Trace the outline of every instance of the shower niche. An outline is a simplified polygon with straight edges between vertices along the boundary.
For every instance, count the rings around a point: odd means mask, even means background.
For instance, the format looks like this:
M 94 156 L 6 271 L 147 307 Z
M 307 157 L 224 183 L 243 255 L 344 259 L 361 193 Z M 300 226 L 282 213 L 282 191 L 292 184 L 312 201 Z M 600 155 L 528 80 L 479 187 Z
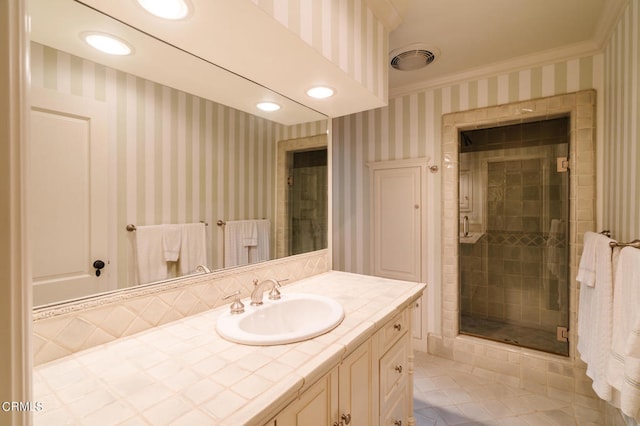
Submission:
M 570 117 L 567 115 L 495 127 L 476 128 L 459 131 L 459 215 L 458 261 L 459 283 L 459 333 L 479 337 L 565 356 L 569 356 L 569 344 L 564 336 L 569 325 L 569 246 L 568 242 L 569 220 L 569 170 L 566 166 L 569 153 Z

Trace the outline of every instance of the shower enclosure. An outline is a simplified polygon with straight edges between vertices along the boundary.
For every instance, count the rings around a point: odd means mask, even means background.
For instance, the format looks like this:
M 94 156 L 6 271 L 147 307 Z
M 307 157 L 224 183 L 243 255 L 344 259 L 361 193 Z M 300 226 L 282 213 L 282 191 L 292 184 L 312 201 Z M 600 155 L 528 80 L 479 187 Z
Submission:
M 570 348 L 566 338 L 569 321 L 568 243 L 569 187 L 568 153 L 569 149 L 569 117 L 557 117 L 542 121 L 528 122 L 497 127 L 461 131 L 459 137 L 460 190 L 459 221 L 460 333 L 567 356 Z
M 328 231 L 328 210 L 327 197 L 328 189 L 327 148 L 314 150 L 291 152 L 292 158 L 290 162 L 291 166 L 288 182 L 289 192 L 289 221 L 290 243 L 289 254 L 293 255 L 326 248 Z

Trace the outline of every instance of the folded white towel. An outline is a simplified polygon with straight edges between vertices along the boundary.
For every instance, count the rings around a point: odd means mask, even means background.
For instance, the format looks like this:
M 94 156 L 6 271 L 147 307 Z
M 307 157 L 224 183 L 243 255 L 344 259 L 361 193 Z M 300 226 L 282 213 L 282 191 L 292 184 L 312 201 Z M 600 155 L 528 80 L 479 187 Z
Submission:
M 170 261 L 175 262 L 178 260 L 180 252 L 182 235 L 182 225 L 164 225 L 163 230 L 163 242 L 164 256 L 166 261 Z
M 249 248 L 249 262 L 252 263 L 270 260 L 270 220 L 257 220 L 254 221 L 257 231 L 257 245 Z
M 163 280 L 168 278 L 168 265 L 165 259 L 163 245 L 164 229 L 164 225 L 153 225 L 149 226 L 138 226 L 135 233 L 136 243 L 136 253 L 138 280 L 139 284 Z
M 240 221 L 239 227 L 241 227 L 242 241 L 242 245 L 245 247 L 253 247 L 258 245 L 258 230 L 257 225 L 255 220 L 249 220 L 245 221 Z
M 245 221 L 227 221 L 224 230 L 224 266 L 228 267 L 245 265 L 249 263 L 248 256 L 248 247 L 244 245 L 244 233 Z
M 607 375 L 610 384 L 620 392 L 620 408 L 623 413 L 636 419 L 640 419 L 640 278 L 640 250 L 630 247 L 621 249 L 615 274 L 613 317 L 613 335 Z
M 611 259 L 612 252 L 609 243 L 611 239 L 601 234 L 586 232 L 584 238 L 583 256 L 580 261 L 581 271 L 587 271 L 579 277 L 588 281 L 581 281 L 578 311 L 578 341 L 577 348 L 583 361 L 587 364 L 587 374 L 593 381 L 592 387 L 598 396 L 608 402 L 611 398 L 611 387 L 607 379 L 607 367 L 612 334 L 613 282 Z
M 591 286 L 595 285 L 596 275 L 596 253 L 598 236 L 607 237 L 602 234 L 598 234 L 593 232 L 586 232 L 584 236 L 583 249 L 580 261 L 576 280 L 580 282 L 584 285 Z
M 636 315 L 636 319 L 634 324 L 627 339 L 624 370 L 624 378 L 623 387 L 621 393 L 621 410 L 626 414 L 640 421 L 640 315 Z M 636 281 L 635 286 L 640 285 L 640 281 Z
M 198 265 L 207 265 L 206 238 L 206 229 L 204 223 L 190 223 L 180 225 L 181 229 L 181 242 L 178 266 L 178 271 L 180 275 L 184 275 L 193 273 Z

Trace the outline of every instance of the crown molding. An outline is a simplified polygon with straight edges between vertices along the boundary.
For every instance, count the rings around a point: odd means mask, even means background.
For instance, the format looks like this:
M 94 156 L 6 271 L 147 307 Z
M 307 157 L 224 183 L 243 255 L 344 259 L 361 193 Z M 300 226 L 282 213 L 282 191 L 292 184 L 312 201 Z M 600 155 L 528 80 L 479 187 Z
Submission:
M 506 60 L 437 78 L 428 79 L 415 84 L 390 88 L 388 98 L 393 98 L 415 93 L 420 91 L 449 86 L 471 80 L 475 80 L 518 70 L 529 68 L 533 66 L 541 66 L 562 60 L 566 60 L 601 53 L 604 49 L 617 23 L 631 0 L 608 0 L 607 5 L 603 9 L 603 13 L 597 24 L 593 38 L 590 40 L 545 51 Z
M 441 77 L 425 80 L 415 84 L 401 86 L 389 89 L 389 99 L 407 95 L 426 90 L 439 88 L 454 85 L 467 81 L 480 79 L 533 67 L 547 65 L 562 60 L 572 59 L 589 55 L 600 53 L 601 47 L 594 41 L 588 41 L 565 46 L 533 54 L 516 57 L 508 60 L 496 62 L 491 64 L 448 75 Z

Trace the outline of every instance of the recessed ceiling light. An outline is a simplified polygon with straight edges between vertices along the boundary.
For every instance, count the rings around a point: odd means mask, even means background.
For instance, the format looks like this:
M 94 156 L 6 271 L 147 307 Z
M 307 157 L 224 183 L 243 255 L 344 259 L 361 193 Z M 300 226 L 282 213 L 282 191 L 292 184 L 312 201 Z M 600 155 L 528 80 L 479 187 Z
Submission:
M 328 87 L 324 86 L 317 86 L 312 88 L 307 91 L 307 95 L 314 98 L 319 99 L 324 99 L 333 96 L 334 92 L 334 90 Z
M 267 112 L 271 112 L 279 110 L 281 107 L 277 104 L 273 102 L 261 102 L 256 105 L 258 109 L 260 109 Z
M 96 49 L 108 54 L 122 56 L 128 55 L 132 53 L 133 49 L 127 42 L 115 36 L 106 33 L 92 32 L 88 32 L 81 35 L 85 42 Z
M 150 13 L 163 19 L 176 20 L 183 19 L 189 14 L 190 8 L 186 0 L 137 0 L 142 7 Z

